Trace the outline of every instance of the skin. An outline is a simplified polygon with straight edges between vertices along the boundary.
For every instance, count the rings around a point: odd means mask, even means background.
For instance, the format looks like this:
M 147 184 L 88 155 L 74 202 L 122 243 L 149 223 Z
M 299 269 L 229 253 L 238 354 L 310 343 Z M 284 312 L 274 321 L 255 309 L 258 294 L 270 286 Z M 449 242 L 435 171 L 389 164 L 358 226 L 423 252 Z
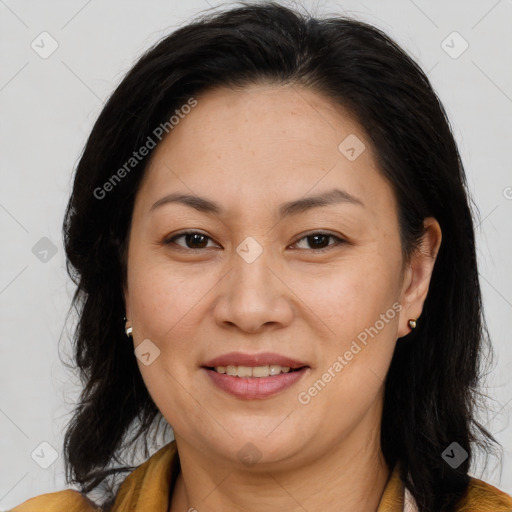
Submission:
M 136 198 L 128 247 L 128 276 L 124 299 L 135 347 L 148 338 L 161 352 L 149 366 L 137 361 L 144 381 L 159 410 L 173 428 L 182 465 L 169 510 L 175 512 L 196 508 L 198 512 L 282 510 L 308 512 L 377 510 L 390 470 L 383 458 L 379 442 L 384 382 L 397 339 L 409 333 L 408 319 L 420 317 L 441 238 L 438 222 L 427 218 L 421 248 L 406 262 L 401 251 L 396 203 L 391 187 L 379 172 L 366 133 L 345 111 L 314 91 L 296 86 L 264 84 L 237 90 L 220 88 L 197 97 L 198 105 L 158 144 Z M 214 386 L 201 367 L 206 360 L 230 351 L 282 353 L 305 362 L 311 367 L 297 384 L 267 399 L 250 400 L 233 397 Z M 397 302 L 402 308 L 323 389 L 306 404 L 299 403 L 298 394 L 308 390 L 366 328 L 372 326 Z M 311 209 L 280 219 L 277 210 L 282 203 L 321 193 L 337 187 L 359 199 L 362 204 L 343 202 Z M 224 214 L 208 214 L 179 203 L 169 203 L 151 210 L 153 204 L 171 192 L 195 194 L 221 204 Z M 352 162 L 337 147 L 349 134 L 355 134 L 367 148 Z M 250 264 L 235 251 L 245 238 L 253 237 L 264 251 Z M 249 442 L 255 445 L 261 457 L 255 465 L 244 464 L 237 454 Z M 164 241 L 189 228 L 208 237 L 194 241 L 181 237 L 165 245 Z M 328 237 L 316 242 L 310 236 L 325 231 L 345 242 Z

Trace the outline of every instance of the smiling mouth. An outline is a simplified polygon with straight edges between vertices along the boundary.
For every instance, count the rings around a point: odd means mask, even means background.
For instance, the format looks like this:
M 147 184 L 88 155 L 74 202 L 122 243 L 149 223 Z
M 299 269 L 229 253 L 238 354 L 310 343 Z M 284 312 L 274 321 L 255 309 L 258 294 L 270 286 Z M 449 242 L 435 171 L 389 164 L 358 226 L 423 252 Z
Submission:
M 293 368 L 277 365 L 265 365 L 252 367 L 250 366 L 239 366 L 229 365 L 227 366 L 205 367 L 207 369 L 220 374 L 225 374 L 241 378 L 263 378 L 276 376 L 282 374 L 296 372 L 308 367 L 306 366 L 297 368 Z

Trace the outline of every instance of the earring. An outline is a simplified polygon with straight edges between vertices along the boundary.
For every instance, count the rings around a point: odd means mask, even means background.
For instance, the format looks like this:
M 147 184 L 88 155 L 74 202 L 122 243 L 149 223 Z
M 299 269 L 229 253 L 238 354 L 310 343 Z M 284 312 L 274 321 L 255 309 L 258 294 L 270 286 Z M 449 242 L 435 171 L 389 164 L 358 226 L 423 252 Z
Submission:
M 125 327 L 125 332 L 127 337 L 132 337 L 132 328 L 130 325 L 129 327 Z M 125 317 L 123 317 L 123 319 L 126 323 L 127 322 L 127 318 Z
M 408 324 L 411 329 L 412 330 L 416 328 L 417 324 L 416 319 L 409 319 Z

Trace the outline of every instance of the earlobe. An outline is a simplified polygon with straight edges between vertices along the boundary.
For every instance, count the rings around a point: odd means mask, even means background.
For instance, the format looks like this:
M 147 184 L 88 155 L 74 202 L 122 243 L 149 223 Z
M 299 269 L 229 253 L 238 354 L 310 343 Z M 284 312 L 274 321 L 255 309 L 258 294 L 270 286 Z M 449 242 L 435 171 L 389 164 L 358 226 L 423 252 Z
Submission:
M 424 232 L 419 245 L 410 258 L 404 280 L 401 301 L 403 308 L 403 312 L 401 315 L 398 335 L 401 337 L 410 333 L 413 328 L 410 323 L 411 318 L 416 323 L 417 319 L 422 315 L 423 305 L 427 296 L 434 267 L 440 247 L 442 236 L 441 229 L 436 219 L 429 217 L 424 220 Z

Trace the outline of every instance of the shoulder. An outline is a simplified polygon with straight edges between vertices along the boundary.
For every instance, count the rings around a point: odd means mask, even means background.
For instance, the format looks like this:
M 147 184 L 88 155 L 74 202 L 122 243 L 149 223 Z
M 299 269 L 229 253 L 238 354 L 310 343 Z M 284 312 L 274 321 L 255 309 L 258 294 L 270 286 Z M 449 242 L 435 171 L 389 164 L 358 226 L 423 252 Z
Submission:
M 32 498 L 15 507 L 7 512 L 98 512 L 101 510 L 93 504 L 86 496 L 75 490 L 68 489 L 61 491 L 45 494 Z
M 468 488 L 461 500 L 457 508 L 457 512 L 512 512 L 512 497 L 493 486 L 481 480 L 475 478 L 471 478 Z
M 179 471 L 179 459 L 175 440 L 160 449 L 151 457 L 128 475 L 121 484 L 112 510 L 140 510 L 160 510 L 167 506 L 170 484 Z M 76 490 L 67 489 L 60 491 L 36 496 L 9 510 L 8 512 L 101 512 L 101 507 L 97 506 L 83 494 Z

